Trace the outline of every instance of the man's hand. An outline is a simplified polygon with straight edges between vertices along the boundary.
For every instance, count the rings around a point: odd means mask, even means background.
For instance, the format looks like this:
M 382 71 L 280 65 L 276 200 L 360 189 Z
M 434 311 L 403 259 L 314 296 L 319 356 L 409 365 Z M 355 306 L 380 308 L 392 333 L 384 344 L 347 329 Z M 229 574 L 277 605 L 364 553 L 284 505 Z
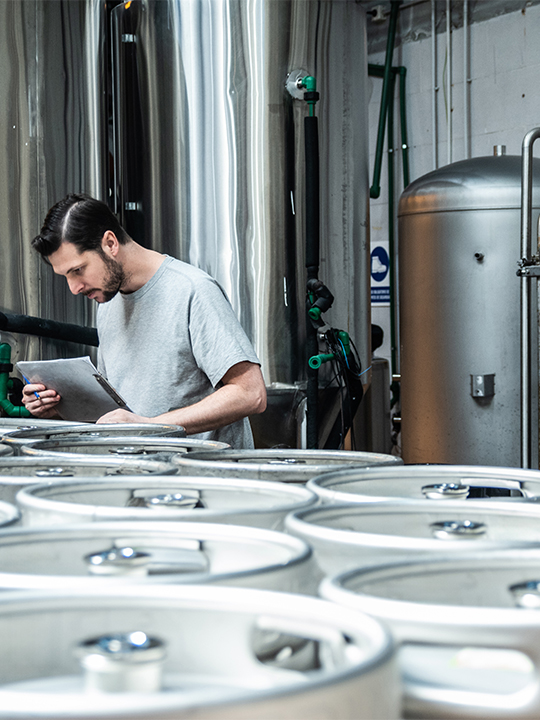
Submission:
M 47 389 L 45 385 L 41 384 L 28 384 L 23 387 L 23 392 L 22 401 L 27 410 L 34 416 L 40 418 L 51 418 L 57 415 L 56 407 L 61 398 L 55 390 Z
M 149 423 L 156 422 L 151 418 L 145 417 L 137 415 L 129 411 L 122 409 L 119 409 L 108 412 L 96 421 L 97 424 L 124 423 Z

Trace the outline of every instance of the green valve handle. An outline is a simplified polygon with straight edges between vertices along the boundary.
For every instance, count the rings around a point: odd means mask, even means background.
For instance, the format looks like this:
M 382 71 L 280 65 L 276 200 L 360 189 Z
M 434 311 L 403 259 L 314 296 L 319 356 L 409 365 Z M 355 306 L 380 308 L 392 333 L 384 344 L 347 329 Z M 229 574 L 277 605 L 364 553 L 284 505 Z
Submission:
M 310 368 L 315 370 L 319 369 L 322 364 L 329 361 L 333 360 L 335 356 L 331 353 L 332 354 L 320 354 L 310 357 L 308 363 Z
M 318 321 L 322 314 L 320 308 L 316 307 L 313 307 L 308 310 L 308 314 L 310 318 L 316 321 Z

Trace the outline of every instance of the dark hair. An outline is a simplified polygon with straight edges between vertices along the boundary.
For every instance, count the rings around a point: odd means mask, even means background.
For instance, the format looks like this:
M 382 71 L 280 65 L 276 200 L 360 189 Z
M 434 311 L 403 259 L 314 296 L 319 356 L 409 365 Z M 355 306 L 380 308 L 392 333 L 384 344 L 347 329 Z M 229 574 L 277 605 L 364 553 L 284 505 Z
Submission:
M 130 239 L 127 234 L 106 204 L 85 194 L 78 194 L 72 193 L 54 205 L 48 212 L 40 232 L 32 241 L 32 247 L 46 258 L 59 249 L 62 242 L 70 242 L 77 246 L 80 253 L 91 250 L 101 252 L 101 243 L 104 233 L 111 230 L 116 236 L 120 244 L 126 244 Z

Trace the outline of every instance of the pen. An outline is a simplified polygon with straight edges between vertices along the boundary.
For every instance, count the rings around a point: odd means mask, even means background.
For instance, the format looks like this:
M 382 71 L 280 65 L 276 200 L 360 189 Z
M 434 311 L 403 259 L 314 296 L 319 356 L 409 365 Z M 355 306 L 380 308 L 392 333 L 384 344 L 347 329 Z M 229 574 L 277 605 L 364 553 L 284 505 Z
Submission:
M 24 381 L 28 384 L 30 384 L 29 380 L 23 375 L 22 378 L 23 376 Z M 34 395 L 35 395 L 37 399 L 41 399 L 37 392 L 34 391 Z

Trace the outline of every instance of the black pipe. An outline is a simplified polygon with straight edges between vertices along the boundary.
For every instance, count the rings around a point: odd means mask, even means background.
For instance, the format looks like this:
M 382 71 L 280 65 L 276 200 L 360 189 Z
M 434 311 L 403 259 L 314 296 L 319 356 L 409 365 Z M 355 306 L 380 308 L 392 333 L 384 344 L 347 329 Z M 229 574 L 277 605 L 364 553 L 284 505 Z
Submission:
M 318 121 L 317 116 L 308 116 L 304 118 L 305 142 L 306 201 L 306 264 L 308 279 L 317 278 L 319 266 L 319 243 L 320 231 L 319 188 L 320 183 L 319 166 Z
M 62 323 L 41 318 L 23 315 L 7 314 L 0 312 L 0 330 L 8 332 L 26 334 L 93 346 L 99 346 L 97 330 L 94 328 L 90 328 L 68 323 Z
M 308 116 L 304 118 L 305 142 L 305 173 L 306 193 L 305 197 L 306 219 L 305 235 L 306 239 L 306 265 L 308 281 L 317 278 L 319 266 L 320 213 L 319 198 L 319 156 L 318 133 L 318 120 L 316 116 Z M 307 313 L 306 307 L 306 343 L 307 389 L 306 393 L 307 409 L 307 436 L 306 443 L 308 449 L 318 449 L 318 371 L 309 367 L 308 359 L 318 353 L 317 329 L 313 325 Z

